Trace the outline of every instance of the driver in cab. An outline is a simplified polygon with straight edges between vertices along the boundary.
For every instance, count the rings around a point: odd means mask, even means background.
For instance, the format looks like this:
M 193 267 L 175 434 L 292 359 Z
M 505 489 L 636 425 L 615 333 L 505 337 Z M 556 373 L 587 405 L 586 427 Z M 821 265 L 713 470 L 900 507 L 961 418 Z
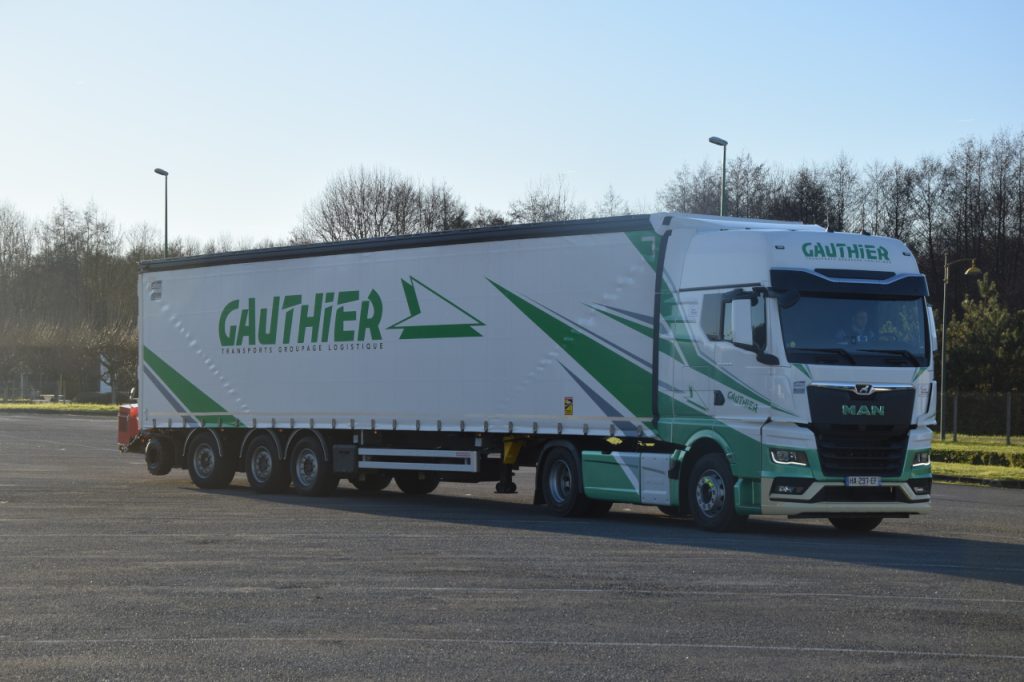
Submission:
M 836 333 L 835 340 L 843 345 L 862 344 L 874 340 L 875 334 L 868 326 L 869 317 L 866 310 L 860 309 L 855 312 L 849 324 L 841 329 Z

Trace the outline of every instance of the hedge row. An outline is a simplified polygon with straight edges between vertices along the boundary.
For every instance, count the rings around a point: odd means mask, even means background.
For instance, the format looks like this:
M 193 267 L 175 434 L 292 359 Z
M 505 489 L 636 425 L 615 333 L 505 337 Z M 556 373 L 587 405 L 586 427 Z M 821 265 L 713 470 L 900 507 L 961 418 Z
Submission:
M 942 462 L 993 466 L 1024 467 L 1024 452 L 1003 453 L 978 449 L 961 451 L 940 450 L 933 445 L 932 454 L 933 461 Z

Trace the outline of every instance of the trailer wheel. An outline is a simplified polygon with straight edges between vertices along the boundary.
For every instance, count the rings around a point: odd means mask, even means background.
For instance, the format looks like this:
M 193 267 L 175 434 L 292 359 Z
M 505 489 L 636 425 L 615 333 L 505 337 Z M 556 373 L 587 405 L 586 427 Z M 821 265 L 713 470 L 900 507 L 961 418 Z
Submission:
M 148 441 L 145 452 L 145 459 L 149 473 L 155 476 L 162 476 L 167 474 L 172 470 L 174 462 L 174 453 L 173 444 L 170 440 L 158 437 L 153 437 Z
M 879 516 L 867 516 L 865 517 L 830 517 L 828 521 L 839 531 L 845 533 L 866 533 L 875 529 L 884 520 Z
M 438 487 L 440 480 L 439 476 L 433 473 L 419 472 L 414 473 L 404 473 L 395 475 L 395 481 L 400 490 L 406 494 L 415 495 L 424 495 L 434 491 Z
M 190 441 L 187 455 L 188 467 L 191 480 L 198 488 L 211 489 L 224 488 L 230 483 L 234 476 L 235 470 L 234 462 L 222 452 L 219 441 L 210 432 L 196 433 Z
M 323 496 L 329 494 L 336 485 L 338 480 L 325 463 L 323 449 L 318 439 L 311 436 L 304 437 L 294 446 L 290 462 L 291 478 L 296 490 L 303 496 Z
M 279 447 L 274 438 L 265 433 L 255 436 L 247 443 L 243 454 L 245 463 L 245 471 L 250 487 L 261 492 L 270 493 L 279 493 L 284 491 L 289 485 L 288 463 L 280 457 Z
M 581 516 L 587 513 L 592 503 L 581 491 L 578 459 L 566 448 L 559 447 L 551 450 L 545 458 L 541 479 L 545 502 L 550 509 L 560 516 Z
M 349 478 L 350 483 L 358 490 L 366 492 L 374 492 L 381 491 L 389 485 L 392 479 L 391 476 L 382 472 L 371 471 L 362 472 Z
M 694 521 L 701 528 L 711 531 L 733 531 L 746 518 L 735 511 L 734 488 L 735 480 L 726 458 L 722 453 L 710 452 L 700 457 L 693 469 L 689 481 L 689 488 Z

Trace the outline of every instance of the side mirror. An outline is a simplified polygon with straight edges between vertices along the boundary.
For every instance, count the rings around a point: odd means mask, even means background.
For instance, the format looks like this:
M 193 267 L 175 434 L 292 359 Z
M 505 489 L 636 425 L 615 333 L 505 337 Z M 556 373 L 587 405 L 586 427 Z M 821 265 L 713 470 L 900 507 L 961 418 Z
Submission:
M 928 328 L 931 352 L 934 353 L 938 351 L 937 338 L 937 333 L 933 310 L 930 305 L 926 305 Z
M 751 299 L 740 298 L 731 301 L 731 319 L 732 337 L 731 341 L 737 346 L 749 348 L 753 346 L 753 335 L 751 313 Z

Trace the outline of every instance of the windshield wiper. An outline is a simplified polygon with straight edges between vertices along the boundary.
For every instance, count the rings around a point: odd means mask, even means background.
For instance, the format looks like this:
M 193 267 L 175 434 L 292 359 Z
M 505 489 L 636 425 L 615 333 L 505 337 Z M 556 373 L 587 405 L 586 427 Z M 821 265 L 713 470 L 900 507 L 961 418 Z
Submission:
M 919 358 L 910 352 L 904 349 L 858 349 L 858 352 L 874 353 L 898 356 L 908 361 L 913 366 L 920 366 Z
M 849 364 L 853 365 L 857 364 L 853 355 L 848 351 L 842 348 L 835 347 L 819 348 L 802 348 L 793 348 L 789 350 L 795 351 L 818 352 L 836 354 L 841 355 L 848 360 Z

